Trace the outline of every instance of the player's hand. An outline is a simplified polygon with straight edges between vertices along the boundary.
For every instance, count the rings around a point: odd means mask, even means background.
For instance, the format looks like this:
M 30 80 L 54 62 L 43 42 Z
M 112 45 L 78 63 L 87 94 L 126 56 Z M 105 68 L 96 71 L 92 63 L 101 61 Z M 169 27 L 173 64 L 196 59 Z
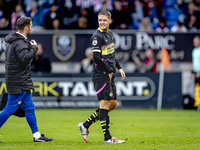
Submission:
M 30 43 L 32 45 L 36 45 L 37 47 L 37 42 L 35 40 L 31 40 Z
M 125 78 L 125 74 L 123 70 L 121 69 L 119 69 L 119 73 L 121 74 L 121 80 L 124 80 Z
M 112 71 L 109 75 L 108 73 L 109 77 L 110 81 L 111 81 L 113 73 Z

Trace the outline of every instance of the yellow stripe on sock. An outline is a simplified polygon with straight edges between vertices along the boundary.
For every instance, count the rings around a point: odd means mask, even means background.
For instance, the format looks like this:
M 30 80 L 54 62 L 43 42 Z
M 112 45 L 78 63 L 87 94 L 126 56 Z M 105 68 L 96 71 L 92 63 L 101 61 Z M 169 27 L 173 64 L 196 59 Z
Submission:
M 101 124 L 106 122 L 106 120 L 102 121 L 100 121 Z
M 101 124 L 101 126 L 106 126 L 106 124 Z

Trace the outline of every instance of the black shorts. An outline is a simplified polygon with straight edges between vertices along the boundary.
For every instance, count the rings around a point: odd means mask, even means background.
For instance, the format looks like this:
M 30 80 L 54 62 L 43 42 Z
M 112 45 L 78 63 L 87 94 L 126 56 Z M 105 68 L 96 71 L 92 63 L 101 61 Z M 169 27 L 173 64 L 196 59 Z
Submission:
M 115 83 L 114 80 L 114 76 L 110 82 L 110 80 L 107 74 L 107 76 L 104 75 L 104 78 L 97 79 L 93 80 L 94 86 L 96 91 L 97 97 L 99 101 L 102 100 L 117 100 L 116 89 Z

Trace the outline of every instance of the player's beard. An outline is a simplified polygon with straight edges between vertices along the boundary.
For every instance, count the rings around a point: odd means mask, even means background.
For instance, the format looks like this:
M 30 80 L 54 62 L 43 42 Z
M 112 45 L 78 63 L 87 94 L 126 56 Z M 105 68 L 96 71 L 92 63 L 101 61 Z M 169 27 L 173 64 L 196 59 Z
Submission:
M 27 32 L 26 35 L 26 36 L 30 36 L 31 32 L 31 29 L 29 27 Z

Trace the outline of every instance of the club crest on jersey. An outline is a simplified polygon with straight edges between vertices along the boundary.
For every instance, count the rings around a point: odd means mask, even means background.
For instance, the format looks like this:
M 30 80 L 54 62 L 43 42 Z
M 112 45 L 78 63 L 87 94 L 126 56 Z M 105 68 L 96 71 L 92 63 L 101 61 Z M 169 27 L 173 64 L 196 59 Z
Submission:
M 94 46 L 98 44 L 97 40 L 95 38 L 92 43 Z
M 110 93 L 109 96 L 112 97 L 113 95 L 113 93 Z
M 75 35 L 71 34 L 57 34 L 53 35 L 53 51 L 57 58 L 62 61 L 66 61 L 72 57 L 75 51 Z

